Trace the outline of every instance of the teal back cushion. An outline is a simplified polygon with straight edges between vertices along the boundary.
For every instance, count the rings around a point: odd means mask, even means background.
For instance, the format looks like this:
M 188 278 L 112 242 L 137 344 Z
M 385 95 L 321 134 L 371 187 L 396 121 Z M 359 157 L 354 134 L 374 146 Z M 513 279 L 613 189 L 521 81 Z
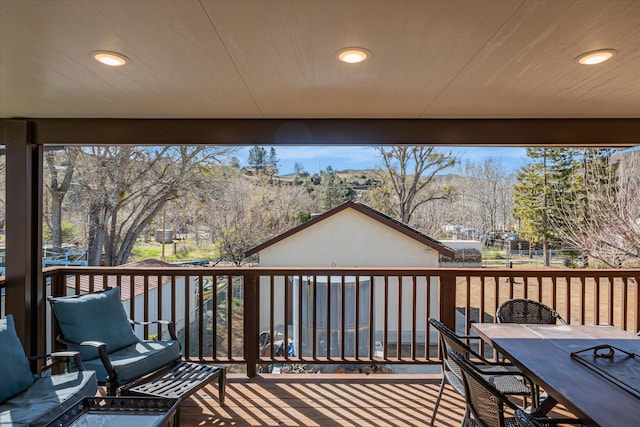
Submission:
M 29 363 L 21 343 L 16 333 L 13 315 L 7 315 L 7 317 L 0 320 L 0 404 L 22 392 L 33 384 L 34 378 L 30 370 Z
M 120 349 L 139 341 L 133 332 L 129 321 L 120 299 L 120 288 L 117 287 L 103 291 L 74 296 L 60 297 L 50 297 L 49 300 L 55 316 L 65 339 L 75 343 L 80 343 L 84 341 L 97 341 L 104 342 L 109 353 Z M 96 348 L 85 346 L 70 345 L 68 349 L 78 351 L 83 361 L 99 357 Z

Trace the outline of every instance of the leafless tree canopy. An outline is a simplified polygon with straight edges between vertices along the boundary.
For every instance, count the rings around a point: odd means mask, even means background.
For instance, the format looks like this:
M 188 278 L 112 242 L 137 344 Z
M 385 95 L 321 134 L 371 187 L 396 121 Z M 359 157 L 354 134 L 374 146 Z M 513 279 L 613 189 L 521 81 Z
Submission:
M 207 205 L 214 207 L 208 216 L 202 219 L 208 224 L 212 240 L 217 243 L 221 256 L 237 265 L 241 265 L 245 260 L 245 252 L 267 239 L 275 236 L 298 224 L 309 216 L 312 211 L 313 201 L 303 187 L 274 185 L 264 180 L 250 178 L 233 171 L 227 171 L 220 193 L 209 193 Z
M 81 152 L 79 147 L 67 147 L 57 150 L 50 150 L 45 152 L 44 159 L 45 167 L 48 173 L 45 174 L 46 178 L 44 184 L 45 188 L 48 192 L 49 197 L 45 197 L 45 203 L 50 203 L 45 209 L 44 224 L 51 230 L 52 244 L 52 250 L 54 255 L 60 254 L 62 247 L 62 215 L 63 203 L 66 196 L 70 189 L 75 170 L 77 156 Z
M 434 200 L 419 207 L 415 212 L 413 218 L 414 225 L 429 235 L 436 237 L 441 236 L 447 226 L 457 226 L 461 228 L 483 232 L 505 231 L 514 229 L 514 221 L 511 215 L 511 209 L 513 202 L 513 174 L 508 174 L 502 164 L 495 160 L 490 159 L 483 162 L 476 162 L 470 161 L 460 167 L 456 172 L 437 178 L 436 184 L 447 189 L 449 196 L 444 199 Z M 472 233 L 462 235 L 468 237 L 474 237 Z
M 585 151 L 585 160 L 576 171 L 574 175 L 574 187 L 584 189 L 572 197 L 567 199 L 555 207 L 561 214 L 554 224 L 557 229 L 562 231 L 562 238 L 571 244 L 585 255 L 609 267 L 620 267 L 632 260 L 636 262 L 640 257 L 640 216 L 638 208 L 640 200 L 640 179 L 637 174 L 640 158 L 636 152 L 628 153 L 624 156 L 597 158 L 590 157 Z
M 443 171 L 455 165 L 458 159 L 450 153 L 442 153 L 434 146 L 394 146 L 390 147 L 377 147 L 384 166 L 383 171 L 383 181 L 386 185 L 378 191 L 378 194 L 372 196 L 372 202 L 380 209 L 387 212 L 406 224 L 410 224 L 413 215 L 420 206 L 430 201 L 447 198 L 449 194 L 449 189 L 433 185 L 436 176 Z
M 224 149 L 201 146 L 176 146 L 154 147 L 111 146 L 109 147 L 88 147 L 81 150 L 78 155 L 76 167 L 78 178 L 77 182 L 81 190 L 76 207 L 82 209 L 88 217 L 87 244 L 90 265 L 119 265 L 126 262 L 136 241 L 145 228 L 169 200 L 177 199 L 196 181 L 196 177 L 203 169 L 217 163 L 220 156 L 227 153 Z

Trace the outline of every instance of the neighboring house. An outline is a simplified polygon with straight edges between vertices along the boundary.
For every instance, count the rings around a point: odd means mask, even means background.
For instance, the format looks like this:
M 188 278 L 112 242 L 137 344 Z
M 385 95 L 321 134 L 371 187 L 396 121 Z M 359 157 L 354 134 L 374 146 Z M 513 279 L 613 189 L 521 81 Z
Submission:
M 158 289 L 162 289 L 162 296 L 161 319 L 170 320 L 172 311 L 171 306 L 171 301 L 176 301 L 175 314 L 185 313 L 185 277 L 176 276 L 175 287 L 176 298 L 171 298 L 172 289 L 171 278 L 167 276 L 149 276 L 148 281 L 147 303 L 145 305 L 145 278 L 140 276 L 135 276 L 131 287 L 131 277 L 123 276 L 120 281 L 121 291 L 121 298 L 125 311 L 129 318 L 138 321 L 143 320 L 145 306 L 148 307 L 148 314 L 149 320 L 159 320 Z M 150 268 L 171 267 L 175 265 L 158 260 L 148 259 L 141 261 L 123 265 L 122 268 L 136 268 L 145 267 Z M 192 278 L 189 283 L 189 308 L 193 319 L 193 312 L 197 305 L 196 285 Z M 89 276 L 80 276 L 80 291 L 84 293 L 90 291 Z M 76 282 L 75 277 L 70 277 L 67 281 L 68 295 L 75 294 Z M 116 276 L 108 276 L 105 287 L 114 287 L 118 285 Z M 102 277 L 94 276 L 94 289 L 103 289 Z M 175 319 L 177 332 L 185 327 L 185 318 Z M 143 326 L 136 325 L 135 331 L 138 336 L 143 337 Z M 157 334 L 157 329 L 155 325 L 149 325 L 149 334 Z M 133 298 L 133 316 L 131 315 L 132 311 L 131 298 Z
M 258 254 L 260 267 L 416 267 L 431 268 L 439 266 L 440 256 L 455 258 L 454 251 L 431 237 L 362 203 L 349 201 L 247 251 L 246 256 Z M 312 342 L 312 310 L 306 308 L 314 294 L 311 290 L 314 277 L 291 277 L 287 284 L 290 288 L 288 301 L 285 301 L 284 277 L 275 278 L 273 299 L 276 329 L 283 330 L 285 309 L 292 320 L 289 329 L 295 347 L 302 356 L 309 354 Z M 374 277 L 374 325 L 369 325 L 369 314 L 370 276 L 359 278 L 360 302 L 359 342 L 369 345 L 370 327 L 375 329 L 375 341 L 382 342 L 385 303 L 389 319 L 396 319 L 399 296 L 397 278 L 389 277 L 388 301 L 383 300 L 384 278 Z M 340 339 L 338 326 L 342 321 L 338 307 L 342 306 L 339 277 L 331 277 L 331 301 L 327 300 L 328 277 L 315 277 L 316 295 L 326 296 L 318 298 L 318 313 L 329 303 L 331 310 L 330 328 L 327 328 L 327 319 L 316 319 L 318 334 L 316 346 L 318 353 L 327 352 L 324 346 L 326 330 L 331 329 L 331 355 L 338 355 Z M 425 340 L 427 285 L 424 278 L 418 280 L 415 296 L 412 282 L 408 277 L 402 284 L 402 305 L 409 308 L 413 299 L 424 303 L 418 305 L 416 335 L 419 340 Z M 260 330 L 268 330 L 270 326 L 270 284 L 268 278 L 263 278 L 260 290 Z M 354 354 L 353 337 L 355 324 L 354 309 L 345 311 L 345 355 Z M 431 315 L 438 315 L 438 281 L 434 277 L 430 282 L 429 302 Z M 355 277 L 346 279 L 345 306 L 355 308 Z M 402 342 L 409 342 L 413 332 L 407 327 L 412 324 L 410 309 L 402 313 Z M 398 326 L 389 324 L 389 342 L 397 342 Z M 303 336 L 299 337 L 298 319 L 301 319 Z M 366 355 L 368 348 L 361 346 L 358 353 Z M 302 296 L 297 295 L 300 289 L 306 290 Z M 298 307 L 298 300 L 302 300 L 302 307 Z
M 454 268 L 458 268 L 462 267 L 467 268 L 482 268 L 482 242 L 475 240 L 448 240 L 440 242 L 457 251 L 454 258 L 441 258 L 441 267 Z

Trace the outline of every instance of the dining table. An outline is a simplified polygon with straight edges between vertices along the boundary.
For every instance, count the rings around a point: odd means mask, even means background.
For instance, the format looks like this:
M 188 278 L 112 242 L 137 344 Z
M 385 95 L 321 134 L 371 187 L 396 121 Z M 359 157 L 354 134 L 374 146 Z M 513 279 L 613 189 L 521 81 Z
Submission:
M 472 330 L 520 369 L 535 383 L 542 387 L 548 395 L 541 408 L 546 411 L 559 402 L 575 415 L 587 426 L 640 427 L 640 337 L 612 326 L 584 325 L 555 325 L 498 323 L 473 323 Z

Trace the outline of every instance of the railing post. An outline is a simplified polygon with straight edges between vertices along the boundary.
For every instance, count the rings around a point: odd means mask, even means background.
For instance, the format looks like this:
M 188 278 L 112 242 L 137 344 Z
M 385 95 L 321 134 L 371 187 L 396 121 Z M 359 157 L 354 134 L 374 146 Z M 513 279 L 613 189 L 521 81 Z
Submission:
M 439 312 L 440 322 L 452 330 L 456 330 L 455 320 L 456 302 L 456 276 L 452 274 L 440 275 L 439 286 Z
M 635 292 L 635 301 L 633 309 L 634 311 L 634 323 L 633 325 L 634 329 L 632 332 L 636 333 L 640 333 L 640 276 L 633 276 L 633 282 L 635 285 L 634 294 Z M 584 306 L 584 301 L 583 304 Z
M 51 296 L 55 297 L 62 296 L 66 295 L 65 289 L 65 285 L 66 277 L 64 273 L 62 268 L 57 267 L 54 275 L 49 276 L 51 280 Z M 53 313 L 51 313 L 51 318 L 49 319 L 51 322 L 51 342 L 52 351 L 62 351 L 66 348 L 60 343 L 56 339 L 59 334 L 58 326 L 57 322 L 54 317 Z
M 247 365 L 247 377 L 256 377 L 256 368 L 259 357 L 259 347 L 258 343 L 259 331 L 259 317 L 258 313 L 259 307 L 259 284 L 260 276 L 252 272 L 246 272 L 243 278 L 245 291 L 244 296 L 244 355 Z

